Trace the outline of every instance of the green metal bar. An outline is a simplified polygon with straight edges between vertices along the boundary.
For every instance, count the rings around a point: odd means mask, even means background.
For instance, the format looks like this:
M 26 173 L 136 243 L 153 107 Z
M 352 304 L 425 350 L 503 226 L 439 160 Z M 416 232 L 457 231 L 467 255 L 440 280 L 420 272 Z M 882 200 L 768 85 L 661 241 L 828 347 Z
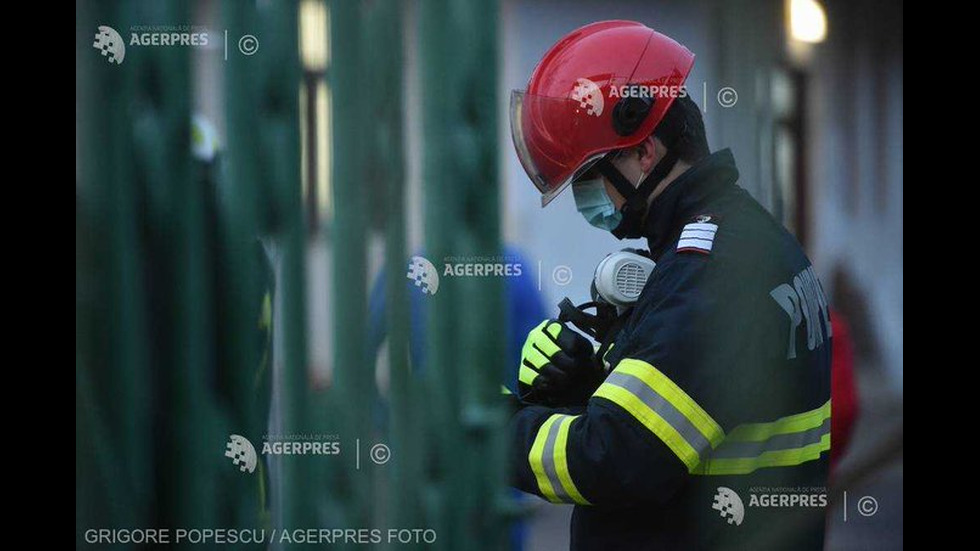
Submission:
M 352 445 L 357 438 L 364 444 L 371 441 L 371 409 L 374 402 L 374 374 L 366 355 L 366 282 L 367 276 L 366 237 L 368 214 L 365 178 L 365 157 L 366 136 L 374 127 L 369 121 L 364 100 L 362 43 L 364 30 L 362 4 L 358 2 L 336 1 L 330 4 L 332 66 L 329 73 L 334 108 L 332 114 L 334 143 L 337 147 L 333 167 L 334 216 L 332 223 L 334 358 L 336 402 L 342 406 L 346 438 Z M 370 525 L 372 478 L 373 470 L 365 469 L 349 476 L 347 487 L 349 494 L 345 496 L 346 523 L 359 526 Z
M 265 58 L 259 76 L 261 89 L 265 96 L 261 101 L 268 111 L 266 123 L 268 129 L 263 146 L 268 155 L 274 210 L 274 230 L 282 241 L 282 260 L 280 286 L 282 312 L 284 389 L 283 429 L 287 432 L 312 432 L 310 410 L 311 394 L 307 358 L 306 327 L 306 275 L 305 268 L 306 226 L 301 197 L 298 90 L 301 77 L 298 50 L 298 9 L 296 1 L 285 5 L 268 6 L 262 11 L 264 43 L 269 45 L 269 56 Z M 314 471 L 313 465 L 314 457 L 294 456 L 283 462 L 283 525 L 288 528 L 315 527 L 314 493 L 317 489 L 310 486 Z
M 454 250 L 453 235 L 462 224 L 457 185 L 459 174 L 450 150 L 453 117 L 457 112 L 458 99 L 452 74 L 454 68 L 453 57 L 461 46 L 453 43 L 451 2 L 433 1 L 419 4 L 419 48 L 421 63 L 422 130 L 425 137 L 423 165 L 423 187 L 425 199 L 425 253 L 437 267 Z M 458 371 L 454 364 L 459 352 L 455 338 L 456 314 L 453 304 L 462 298 L 453 282 L 442 279 L 437 296 L 433 294 L 427 322 L 427 371 L 424 392 L 431 405 L 428 409 L 429 431 L 437 433 L 433 454 L 437 463 L 430 470 L 424 505 L 427 518 L 440 535 L 439 542 L 446 549 L 459 548 L 465 537 L 465 521 L 457 516 L 458 497 L 451 494 L 463 486 L 462 471 L 459 465 L 462 446 L 461 430 L 458 423 L 459 401 Z
M 150 48 L 132 52 L 132 74 L 136 75 L 137 86 L 127 103 L 143 106 L 143 111 L 132 121 L 139 178 L 133 181 L 143 183 L 147 207 L 145 213 L 145 248 L 150 262 L 147 273 L 154 348 L 152 363 L 158 371 L 156 391 L 166 427 L 161 436 L 165 449 L 157 488 L 163 524 L 184 525 L 194 523 L 206 525 L 214 521 L 216 508 L 215 475 L 220 458 L 209 452 L 222 441 L 213 422 L 215 412 L 208 388 L 208 375 L 214 371 L 211 331 L 211 305 L 205 247 L 204 202 L 205 192 L 192 177 L 190 146 L 191 95 L 190 82 L 190 52 L 183 48 Z M 173 1 L 151 6 L 134 7 L 131 20 L 186 21 L 189 14 L 188 2 Z
M 123 67 L 111 66 L 98 56 L 79 56 L 80 133 L 76 265 L 76 526 L 217 526 L 220 520 L 235 526 L 256 526 L 253 496 L 228 496 L 227 462 L 220 452 L 229 433 L 243 431 L 258 440 L 266 418 L 252 368 L 261 359 L 254 346 L 256 304 L 264 294 L 257 237 L 267 236 L 281 253 L 275 292 L 281 349 L 282 432 L 340 431 L 344 439 L 343 464 L 302 456 L 283 457 L 271 491 L 281 499 L 276 527 L 422 526 L 436 528 L 442 548 L 499 548 L 506 534 L 498 503 L 505 465 L 498 429 L 504 414 L 494 405 L 503 361 L 501 281 L 493 279 L 444 278 L 438 294 L 429 297 L 427 372 L 410 374 L 404 269 L 407 258 L 405 242 L 401 3 L 331 1 L 333 172 L 334 388 L 324 395 L 310 388 L 306 356 L 305 271 L 306 227 L 301 197 L 297 93 L 300 81 L 296 3 L 262 5 L 226 0 L 222 15 L 232 37 L 255 33 L 262 45 L 255 57 L 231 53 L 226 64 L 227 178 L 216 191 L 201 188 L 188 153 L 191 76 L 189 50 L 182 48 L 133 48 Z M 493 255 L 500 251 L 496 149 L 496 4 L 435 1 L 420 4 L 424 140 L 426 256 L 440 267 L 446 256 Z M 384 226 L 391 384 L 390 463 L 383 468 L 368 463 L 367 450 L 381 435 L 371 423 L 378 398 L 365 340 L 368 219 L 381 213 Z M 77 34 L 89 34 L 105 19 L 135 24 L 185 22 L 190 12 L 185 0 L 141 5 L 112 3 L 104 13 L 78 2 Z M 355 438 L 362 439 L 362 471 L 353 471 Z M 208 200 L 216 201 L 216 225 L 209 227 Z M 374 484 L 383 471 L 389 485 Z
M 148 415 L 144 404 L 137 402 L 145 391 L 145 369 L 146 335 L 141 306 L 140 263 L 136 238 L 135 198 L 131 185 L 131 130 L 124 112 L 113 107 L 122 104 L 131 89 L 133 79 L 99 57 L 76 52 L 76 89 L 82 108 L 78 114 L 82 132 L 78 139 L 77 223 L 82 231 L 77 257 L 76 326 L 76 413 L 76 426 L 84 430 L 76 433 L 76 523 L 78 530 L 121 523 L 138 523 L 146 518 L 149 502 L 142 470 L 147 463 L 133 466 L 132 462 L 147 459 L 140 438 Z M 78 41 L 90 45 L 101 17 L 121 17 L 120 2 L 106 3 L 98 13 L 90 3 L 76 3 Z
M 426 2 L 421 5 L 420 26 L 423 92 L 424 171 L 427 253 L 439 267 L 446 256 L 490 256 L 499 254 L 498 191 L 496 164 L 496 2 Z M 499 510 L 486 504 L 498 502 L 503 484 L 503 456 L 496 428 L 502 424 L 503 412 L 491 405 L 499 385 L 503 359 L 501 282 L 493 278 L 450 278 L 441 279 L 438 294 L 432 297 L 432 318 L 429 325 L 429 367 L 434 378 L 429 386 L 440 437 L 440 471 L 435 473 L 435 484 L 440 488 L 432 502 L 437 519 L 441 542 L 448 548 L 470 547 L 475 543 L 486 548 L 501 547 L 505 533 Z
M 205 184 L 190 154 L 191 86 L 191 48 L 128 48 L 125 65 L 111 65 L 89 47 L 76 51 L 76 91 L 78 96 L 76 260 L 76 528 L 258 526 L 254 504 L 260 501 L 264 486 L 232 473 L 221 451 L 229 432 L 244 432 L 256 442 L 266 422 L 266 391 L 256 388 L 256 326 L 262 295 L 257 235 L 276 235 L 282 250 L 282 307 L 286 411 L 284 416 L 286 430 L 307 430 L 308 393 L 305 355 L 304 238 L 300 191 L 296 90 L 299 81 L 295 3 L 265 7 L 261 19 L 252 4 L 228 1 L 224 8 L 228 28 L 261 36 L 264 55 L 246 57 L 232 53 L 227 62 L 228 182 L 219 192 Z M 119 31 L 137 24 L 185 24 L 190 18 L 189 2 L 178 0 L 154 3 L 76 2 L 76 32 L 80 44 L 91 44 L 99 24 L 112 23 Z M 305 462 L 285 463 L 285 519 L 295 526 L 313 526 Z M 251 497 L 236 495 L 238 484 L 247 484 Z M 216 224 L 210 223 L 208 206 L 215 207 Z
M 224 316 L 217 325 L 219 339 L 222 382 L 229 391 L 229 415 L 222 417 L 220 434 L 226 438 L 231 434 L 243 434 L 256 443 L 267 427 L 273 365 L 271 342 L 267 342 L 263 360 L 255 346 L 257 323 L 256 311 L 262 308 L 260 302 L 268 291 L 271 304 L 276 296 L 273 284 L 261 285 L 264 255 L 258 237 L 268 229 L 268 215 L 258 207 L 266 198 L 260 196 L 265 189 L 260 182 L 261 145 L 256 130 L 256 114 L 259 103 L 252 67 L 256 60 L 232 54 L 225 63 L 223 87 L 226 127 L 225 168 L 213 191 L 221 257 L 215 260 L 219 284 L 217 290 Z M 244 488 L 237 483 L 233 488 L 240 490 L 233 508 L 237 524 L 244 527 L 269 527 L 268 513 L 272 507 L 264 491 L 266 469 L 256 470 L 256 485 Z M 237 34 L 254 28 L 255 14 L 243 2 L 225 1 L 222 6 L 222 16 L 226 29 Z
M 181 524 L 199 523 L 204 526 L 215 522 L 217 509 L 216 472 L 221 457 L 210 452 L 225 438 L 216 433 L 214 405 L 208 389 L 207 374 L 214 369 L 211 333 L 212 304 L 205 247 L 204 204 L 205 192 L 191 176 L 190 135 L 191 108 L 190 53 L 187 48 L 160 49 L 164 74 L 168 75 L 161 117 L 165 124 L 165 165 L 169 170 L 166 185 L 172 185 L 176 191 L 172 214 L 176 222 L 177 244 L 175 264 L 181 267 L 175 273 L 176 322 L 177 332 L 175 346 L 177 351 L 173 373 L 174 388 L 179 389 L 174 408 L 177 416 L 179 443 L 184 446 L 176 486 L 182 488 L 175 520 Z M 190 13 L 188 2 L 173 2 L 164 20 L 173 21 L 187 20 Z
M 405 267 L 407 263 L 405 239 L 405 170 L 402 117 L 404 112 L 402 32 L 404 5 L 396 0 L 387 0 L 370 5 L 366 15 L 365 48 L 370 54 L 365 64 L 367 71 L 366 96 L 375 113 L 367 148 L 373 161 L 368 167 L 372 189 L 377 189 L 382 199 L 376 202 L 383 205 L 383 228 L 385 240 L 385 293 L 390 406 L 387 442 L 392 450 L 392 459 L 384 467 L 386 485 L 374 501 L 386 503 L 387 526 L 419 526 L 418 503 L 419 481 L 422 476 L 421 463 L 424 450 L 418 403 L 419 394 L 412 392 L 413 382 L 410 371 L 408 330 L 410 318 L 406 293 Z M 369 47 L 380 42 L 388 45 L 383 49 Z
M 496 505 L 505 503 L 505 479 L 507 467 L 502 427 L 506 420 L 506 413 L 498 395 L 504 371 L 504 345 L 503 284 L 500 278 L 463 278 L 463 301 L 456 304 L 460 308 L 459 331 L 466 360 L 461 369 L 462 425 L 464 430 L 465 470 L 464 511 L 470 521 L 468 538 L 475 538 L 489 548 L 500 547 L 507 538 L 505 512 Z M 458 129 L 454 133 L 453 154 L 460 164 L 461 207 L 468 207 L 465 218 L 467 222 L 456 235 L 459 249 L 478 256 L 501 255 L 498 170 L 497 165 L 497 86 L 497 60 L 496 39 L 499 8 L 495 2 L 482 2 L 457 6 L 456 21 L 461 34 L 456 40 L 465 46 L 464 62 L 456 67 L 454 73 L 458 78 L 459 110 L 455 119 Z
M 131 75 L 119 71 L 90 49 L 76 52 L 76 91 L 81 108 L 77 114 L 81 133 L 77 136 L 76 243 L 76 534 L 95 526 L 141 525 L 148 519 L 152 499 L 146 443 L 149 433 L 147 399 L 146 329 L 142 306 L 141 263 L 137 238 L 136 197 L 132 184 L 131 126 L 124 111 L 116 107 L 124 103 L 135 81 Z M 80 44 L 91 45 L 101 18 L 123 16 L 119 2 L 105 3 L 98 12 L 90 3 L 76 2 L 76 33 Z
M 150 373 L 143 279 L 146 260 L 141 250 L 140 196 L 133 158 L 133 115 L 125 108 L 136 90 L 138 75 L 110 63 L 90 49 L 76 53 L 76 83 L 81 109 L 79 116 L 82 133 L 78 137 L 79 195 L 85 253 L 83 301 L 84 327 L 75 326 L 85 343 L 78 347 L 84 356 L 76 359 L 76 410 L 82 409 L 84 433 L 76 435 L 76 457 L 81 449 L 81 473 L 76 475 L 76 485 L 82 485 L 81 511 L 76 506 L 76 521 L 87 519 L 94 526 L 140 525 L 147 521 L 153 502 L 150 445 L 152 435 L 148 396 Z M 90 3 L 76 4 L 79 43 L 91 45 L 98 26 L 105 20 L 126 21 L 131 14 L 120 2 L 110 2 L 95 6 Z M 95 456 L 91 463 L 84 458 Z
M 228 294 L 235 325 L 228 329 L 239 337 L 229 355 L 242 365 L 251 367 L 259 362 L 249 341 L 241 336 L 255 334 L 255 306 L 269 290 L 279 311 L 274 317 L 282 323 L 275 328 L 282 354 L 268 355 L 265 370 L 273 370 L 273 356 L 281 358 L 280 428 L 284 434 L 310 432 L 309 412 L 310 394 L 306 355 L 305 271 L 305 226 L 301 195 L 297 91 L 300 80 L 297 40 L 297 3 L 262 6 L 228 0 L 223 5 L 224 19 L 232 37 L 250 33 L 259 37 L 260 49 L 253 57 L 230 53 L 226 66 L 226 93 L 228 140 L 228 216 L 225 224 L 229 250 L 229 278 L 242 277 L 239 281 L 229 281 Z M 310 458 L 291 457 L 275 460 L 282 469 L 269 474 L 277 502 L 264 504 L 275 513 L 274 526 L 291 528 L 312 526 L 314 517 L 311 483 L 312 471 Z M 236 417 L 243 425 L 264 428 L 263 386 L 271 375 L 263 371 L 242 378 L 236 386 Z M 258 236 L 268 237 L 278 254 L 278 274 L 274 289 L 262 289 Z M 263 487 L 258 488 L 260 498 L 267 493 Z

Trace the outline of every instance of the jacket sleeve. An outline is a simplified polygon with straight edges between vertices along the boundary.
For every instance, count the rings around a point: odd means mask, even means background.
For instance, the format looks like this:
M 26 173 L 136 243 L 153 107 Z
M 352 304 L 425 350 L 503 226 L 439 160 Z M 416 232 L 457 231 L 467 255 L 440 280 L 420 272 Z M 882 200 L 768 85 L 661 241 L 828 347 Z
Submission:
M 709 258 L 674 256 L 658 266 L 641 306 L 633 315 L 615 357 L 612 371 L 583 409 L 554 409 L 538 406 L 524 407 L 513 416 L 511 423 L 517 487 L 552 501 L 606 506 L 627 505 L 642 501 L 662 503 L 668 501 L 703 459 L 725 437 L 722 428 L 703 405 L 716 403 L 723 381 L 712 381 L 703 364 L 708 358 L 702 351 L 713 344 L 705 341 L 713 324 L 706 321 L 717 313 L 717 303 L 707 299 L 703 291 Z

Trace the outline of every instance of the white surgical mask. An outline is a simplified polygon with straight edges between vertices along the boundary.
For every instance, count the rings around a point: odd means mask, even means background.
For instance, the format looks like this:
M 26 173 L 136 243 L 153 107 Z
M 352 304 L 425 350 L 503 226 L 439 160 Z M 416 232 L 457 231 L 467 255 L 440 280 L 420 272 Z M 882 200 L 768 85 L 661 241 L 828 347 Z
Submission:
M 622 213 L 617 210 L 612 200 L 606 191 L 604 181 L 600 178 L 575 182 L 572 186 L 573 194 L 577 209 L 590 224 L 598 228 L 611 231 L 619 225 L 622 219 Z

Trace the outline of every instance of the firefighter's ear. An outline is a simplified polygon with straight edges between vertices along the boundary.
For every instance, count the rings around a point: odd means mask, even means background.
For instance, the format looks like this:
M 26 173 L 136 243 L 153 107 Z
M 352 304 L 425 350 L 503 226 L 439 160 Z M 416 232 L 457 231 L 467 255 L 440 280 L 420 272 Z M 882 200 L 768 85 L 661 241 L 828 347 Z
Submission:
M 636 151 L 639 158 L 640 166 L 644 174 L 649 174 L 665 154 L 666 150 L 659 138 L 652 135 L 647 138 L 636 146 Z

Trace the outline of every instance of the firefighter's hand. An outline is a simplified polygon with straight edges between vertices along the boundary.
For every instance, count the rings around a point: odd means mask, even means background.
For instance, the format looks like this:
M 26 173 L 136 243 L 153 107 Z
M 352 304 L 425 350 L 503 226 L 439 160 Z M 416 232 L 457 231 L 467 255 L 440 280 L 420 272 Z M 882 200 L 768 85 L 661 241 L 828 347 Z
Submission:
M 592 345 L 584 336 L 555 320 L 545 320 L 529 333 L 523 347 L 518 386 L 521 399 L 526 402 L 550 406 L 566 406 L 584 404 L 597 385 L 602 374 L 593 358 L 594 351 Z

